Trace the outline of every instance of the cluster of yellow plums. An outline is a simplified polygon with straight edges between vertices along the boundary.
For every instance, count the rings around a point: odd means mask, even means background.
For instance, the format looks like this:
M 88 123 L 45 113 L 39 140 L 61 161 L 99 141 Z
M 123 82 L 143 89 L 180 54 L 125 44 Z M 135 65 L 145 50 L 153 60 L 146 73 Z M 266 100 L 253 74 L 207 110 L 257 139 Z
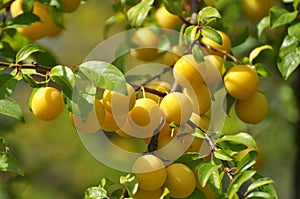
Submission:
M 18 32 L 26 37 L 31 40 L 37 40 L 46 37 L 54 37 L 60 34 L 62 30 L 62 27 L 58 26 L 55 22 L 51 14 L 50 13 L 49 6 L 39 2 L 40 1 L 34 1 L 33 13 L 39 17 L 40 21 L 35 22 L 29 26 L 17 28 Z M 62 6 L 62 12 L 65 13 L 69 13 L 73 12 L 79 7 L 81 0 L 61 0 Z M 22 8 L 22 1 L 24 0 L 15 0 L 11 5 L 10 10 L 11 16 L 14 18 L 20 15 L 24 12 Z
M 160 198 L 163 192 L 164 187 L 168 188 L 170 196 L 174 198 L 185 198 L 192 194 L 196 186 L 197 179 L 194 172 L 187 166 L 181 163 L 173 163 L 167 166 L 165 166 L 164 162 L 158 157 L 154 155 L 149 154 L 141 156 L 137 159 L 133 165 L 133 171 L 136 175 L 138 182 L 138 190 L 133 198 L 138 199 L 143 197 L 152 198 Z

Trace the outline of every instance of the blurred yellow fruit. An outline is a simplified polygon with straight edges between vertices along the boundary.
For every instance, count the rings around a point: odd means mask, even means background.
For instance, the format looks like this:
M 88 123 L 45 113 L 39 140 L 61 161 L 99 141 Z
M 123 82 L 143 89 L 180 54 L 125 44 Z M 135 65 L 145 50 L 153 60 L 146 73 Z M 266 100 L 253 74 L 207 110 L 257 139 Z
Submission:
M 183 24 L 182 20 L 177 15 L 171 14 L 164 6 L 160 6 L 162 7 L 158 8 L 155 14 L 155 17 L 159 26 L 162 28 L 173 29 L 177 26 Z
M 16 28 L 18 32 L 26 37 L 31 40 L 37 40 L 47 36 L 50 30 L 50 28 L 54 28 L 52 23 L 53 19 L 48 10 L 47 6 L 35 0 L 34 4 L 33 13 L 37 15 L 39 17 L 41 21 L 34 22 L 34 23 L 28 26 L 20 28 Z M 22 0 L 16 0 L 11 4 L 10 11 L 13 18 L 14 18 L 23 13 L 24 13 L 22 9 Z
M 244 12 L 247 17 L 257 23 L 264 17 L 269 15 L 269 10 L 272 6 L 279 5 L 277 6 L 281 5 L 279 1 L 275 0 L 243 0 L 242 3 L 242 7 Z
M 61 0 L 62 6 L 62 11 L 66 13 L 70 13 L 76 11 L 74 10 L 78 9 L 79 6 L 81 2 L 81 0 Z

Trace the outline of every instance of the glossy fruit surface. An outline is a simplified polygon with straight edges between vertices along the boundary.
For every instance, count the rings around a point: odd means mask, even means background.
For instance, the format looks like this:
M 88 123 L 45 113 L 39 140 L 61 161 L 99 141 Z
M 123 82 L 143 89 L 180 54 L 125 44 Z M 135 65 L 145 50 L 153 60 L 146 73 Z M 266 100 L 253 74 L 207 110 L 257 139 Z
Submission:
M 194 190 L 196 186 L 196 180 L 193 172 L 190 168 L 183 164 L 179 163 L 174 163 L 167 167 L 167 179 L 165 185 L 169 190 L 170 192 L 170 196 L 176 198 L 184 198 L 189 196 Z
M 44 88 L 39 88 L 33 95 L 31 101 L 31 109 L 35 117 L 36 117 L 42 120 L 48 121 L 52 120 L 56 118 L 60 115 L 64 108 L 64 102 L 60 91 L 55 88 L 51 87 L 42 87 Z
M 161 102 L 160 106 L 164 113 L 166 117 L 166 121 L 170 123 L 173 122 L 177 125 L 181 125 L 188 121 L 192 113 L 192 104 L 188 97 L 187 97 L 183 94 L 179 92 L 173 92 L 165 96 Z
M 268 102 L 265 96 L 261 93 L 257 92 L 251 97 L 245 100 L 238 100 L 235 105 L 235 108 L 237 116 L 244 122 L 252 124 L 256 124 L 260 122 L 266 117 L 268 110 Z
M 155 14 L 155 17 L 158 24 L 161 28 L 173 29 L 177 26 L 183 23 L 181 19 L 176 15 L 172 14 L 163 6 L 159 8 L 158 9 Z
M 205 37 L 201 38 L 201 42 L 209 46 L 222 50 L 229 52 L 230 52 L 232 46 L 231 44 L 231 40 L 228 35 L 224 32 L 219 30 L 217 30 L 222 39 L 222 44 L 220 44 L 214 41 L 209 38 Z M 215 54 L 221 56 L 223 56 L 223 54 L 215 51 L 211 49 L 207 49 L 208 53 L 211 54 Z
M 195 87 L 200 86 L 198 85 L 204 82 L 203 77 L 202 77 L 199 69 L 201 64 L 198 64 L 194 58 L 192 54 L 187 54 L 178 59 L 178 60 L 175 64 L 173 69 L 173 73 L 174 77 L 178 84 L 182 86 L 183 87 L 191 87 L 189 86 Z
M 20 28 L 16 28 L 18 32 L 26 37 L 31 40 L 37 40 L 42 38 L 46 36 L 51 28 L 53 27 L 52 24 L 52 17 L 49 12 L 47 6 L 39 2 L 35 1 L 34 4 L 33 13 L 37 15 L 40 19 L 41 21 L 34 22 L 34 23 L 28 26 Z M 22 0 L 16 0 L 11 4 L 10 11 L 13 18 L 14 18 L 23 13 L 24 13 L 22 9 Z
M 139 188 L 146 191 L 153 191 L 158 189 L 162 187 L 164 184 L 166 180 L 167 176 L 167 171 L 163 162 L 161 159 L 153 155 L 149 154 L 140 157 L 134 162 L 132 170 L 136 175 L 139 184 Z
M 114 115 L 121 115 L 126 114 L 134 107 L 136 99 L 135 91 L 133 87 L 131 85 L 127 84 L 126 83 L 127 89 L 127 95 L 117 92 L 118 91 L 105 90 L 103 94 L 103 104 L 106 110 Z
M 240 100 L 246 99 L 250 97 L 255 94 L 259 86 L 259 78 L 256 72 L 256 71 L 245 65 L 237 65 L 228 70 L 224 78 L 224 85 L 228 93 L 233 97 Z

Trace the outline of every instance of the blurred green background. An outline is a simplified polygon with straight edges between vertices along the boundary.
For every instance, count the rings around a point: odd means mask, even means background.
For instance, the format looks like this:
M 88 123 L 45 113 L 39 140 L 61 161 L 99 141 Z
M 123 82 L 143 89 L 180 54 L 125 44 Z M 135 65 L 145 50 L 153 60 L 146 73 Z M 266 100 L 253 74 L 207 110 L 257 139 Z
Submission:
M 31 89 L 28 85 L 19 84 L 13 97 L 22 105 L 26 122 L 23 124 L 1 116 L 0 123 L 1 133 L 11 148 L 11 152 L 16 156 L 25 172 L 25 177 L 16 178 L 9 188 L 10 192 L 18 199 L 68 199 L 83 198 L 84 190 L 91 186 L 97 186 L 102 177 L 107 177 L 113 180 L 117 180 L 118 172 L 105 166 L 92 157 L 82 144 L 76 132 L 70 123 L 67 110 L 56 120 L 49 122 L 40 121 L 32 116 L 28 108 L 28 101 Z M 270 109 L 267 119 L 258 125 L 254 126 L 245 125 L 238 121 L 233 111 L 224 128 L 224 132 L 233 133 L 244 131 L 250 132 L 257 140 L 262 154 L 259 171 L 262 175 L 273 178 L 280 198 L 292 198 L 292 191 L 293 163 L 295 155 L 295 132 L 294 125 L 299 117 L 296 108 L 294 94 L 288 83 L 283 81 L 275 69 L 273 75 L 262 81 L 261 90 L 265 92 L 270 104 Z M 92 49 L 103 40 L 102 32 L 106 19 L 113 14 L 111 1 L 99 0 L 90 0 L 75 12 L 66 16 L 66 29 L 58 38 L 39 40 L 40 44 L 47 46 L 57 59 L 58 63 L 71 66 L 80 64 Z M 10 198 L 0 191 L 0 199 L 6 199 Z M 121 31 L 123 27 L 116 27 L 110 33 Z

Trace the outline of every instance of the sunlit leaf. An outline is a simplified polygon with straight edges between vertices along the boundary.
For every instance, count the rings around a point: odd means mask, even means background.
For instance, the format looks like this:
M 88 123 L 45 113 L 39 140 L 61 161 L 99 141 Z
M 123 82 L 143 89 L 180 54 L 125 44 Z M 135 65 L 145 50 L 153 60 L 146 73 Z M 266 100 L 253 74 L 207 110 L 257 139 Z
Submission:
M 121 176 L 120 179 L 120 183 L 125 186 L 128 193 L 130 197 L 134 197 L 132 196 L 136 193 L 138 186 L 138 182 L 136 177 L 129 174 L 126 176 Z
M 281 7 L 277 6 L 273 6 L 270 10 L 270 24 L 271 28 L 275 28 L 281 26 L 281 25 L 285 25 L 289 23 L 290 23 L 297 18 L 298 12 L 299 11 L 290 12 L 287 10 Z
M 29 44 L 25 46 L 19 50 L 16 56 L 16 63 L 18 63 L 25 60 L 26 59 L 32 54 L 36 52 L 44 52 L 45 50 L 38 45 L 36 44 Z
M 234 135 L 226 135 L 222 137 L 217 140 L 217 143 L 223 141 L 230 141 L 242 144 L 256 148 L 256 143 L 254 139 L 251 135 L 247 133 L 242 132 Z
M 253 192 L 249 194 L 244 198 L 247 199 L 251 199 L 251 198 L 255 199 L 259 198 L 260 199 L 268 199 L 272 198 L 270 194 L 265 192 L 255 191 L 257 192 Z
M 118 68 L 111 64 L 106 62 L 98 61 L 87 61 L 89 62 L 85 62 L 80 65 L 80 71 L 79 73 L 84 75 L 87 79 L 94 83 L 100 88 L 112 90 L 122 93 L 127 94 L 127 90 L 125 78 L 123 74 Z
M 218 172 L 218 169 L 222 166 L 220 165 L 215 165 L 211 163 L 204 163 L 200 165 L 198 169 L 198 173 L 199 181 L 202 187 L 204 187 L 209 179 L 213 173 L 214 172 Z
M 84 199 L 104 199 L 108 198 L 107 193 L 105 189 L 101 187 L 91 187 L 87 189 L 84 194 Z
M 280 71 L 282 76 L 286 79 L 294 72 L 299 65 L 300 63 L 300 53 L 299 40 L 295 37 L 293 37 L 289 35 L 287 35 L 284 39 L 284 40 L 280 48 L 278 60 L 277 62 L 279 71 Z
M 204 157 L 205 156 L 203 156 L 196 152 L 188 152 L 190 153 L 185 153 L 181 156 L 174 162 L 178 163 L 182 163 L 186 165 L 191 168 L 194 168 L 199 165 L 202 161 Z
M 19 174 L 20 175 L 24 175 L 24 174 L 18 162 L 15 157 L 10 154 L 11 153 L 4 152 L 0 152 L 0 171 L 6 171 L 15 172 Z
M 240 187 L 247 181 L 250 179 L 255 175 L 256 171 L 249 170 L 245 170 L 247 171 L 240 172 L 235 176 L 234 177 L 229 186 L 228 191 L 228 199 L 233 199 L 235 194 L 239 191 Z
M 201 35 L 204 37 L 208 38 L 217 43 L 221 45 L 222 45 L 223 42 L 222 39 L 221 35 L 214 29 L 208 26 L 205 26 L 201 31 Z
M 22 122 L 24 122 L 24 119 L 21 107 L 20 106 L 16 101 L 10 98 L 2 98 L 4 99 L 0 99 L 0 114 L 1 114 L 12 117 L 21 121 Z
M 272 179 L 268 178 L 260 178 L 256 180 L 248 186 L 246 193 L 249 193 L 253 191 L 262 186 L 266 186 L 265 185 L 274 183 L 274 181 Z
M 264 45 L 259 47 L 258 47 L 254 49 L 250 52 L 249 58 L 249 62 L 252 66 L 253 63 L 253 60 L 258 57 L 261 52 L 265 50 L 273 50 L 272 46 L 268 45 Z
M 72 98 L 72 91 L 75 84 L 75 76 L 70 68 L 67 68 L 69 67 L 59 65 L 52 68 L 50 72 L 50 77 L 52 81 L 61 86 L 61 88 L 66 95 L 70 98 Z
M 136 5 L 132 7 L 128 10 L 127 15 L 129 22 L 132 27 L 140 27 L 143 23 L 152 7 L 151 5 L 154 3 L 154 0 L 142 0 L 141 2 Z
M 270 27 L 270 16 L 267 16 L 263 18 L 257 25 L 257 34 L 258 38 L 260 38 L 262 33 L 263 33 L 264 30 Z
M 219 159 L 222 160 L 226 161 L 230 161 L 233 159 L 231 157 L 222 150 L 220 149 L 216 149 L 214 152 L 214 156 Z
M 10 95 L 14 90 L 18 81 L 10 74 L 7 74 L 3 73 L 5 74 L 0 74 L 0 99 L 10 96 Z
M 211 23 L 212 22 L 216 21 L 217 18 L 221 18 L 221 16 L 217 9 L 213 7 L 207 6 L 208 7 L 204 7 L 203 9 L 199 11 L 198 16 L 198 22 L 200 22 L 204 25 L 207 25 Z
M 180 0 L 163 0 L 164 7 L 171 13 L 175 15 L 181 16 L 179 15 L 181 15 L 183 11 L 182 6 L 182 1 Z
M 288 27 L 288 34 L 291 36 L 296 37 L 299 41 L 300 39 L 300 21 L 297 21 L 297 23 L 293 24 L 292 25 Z

